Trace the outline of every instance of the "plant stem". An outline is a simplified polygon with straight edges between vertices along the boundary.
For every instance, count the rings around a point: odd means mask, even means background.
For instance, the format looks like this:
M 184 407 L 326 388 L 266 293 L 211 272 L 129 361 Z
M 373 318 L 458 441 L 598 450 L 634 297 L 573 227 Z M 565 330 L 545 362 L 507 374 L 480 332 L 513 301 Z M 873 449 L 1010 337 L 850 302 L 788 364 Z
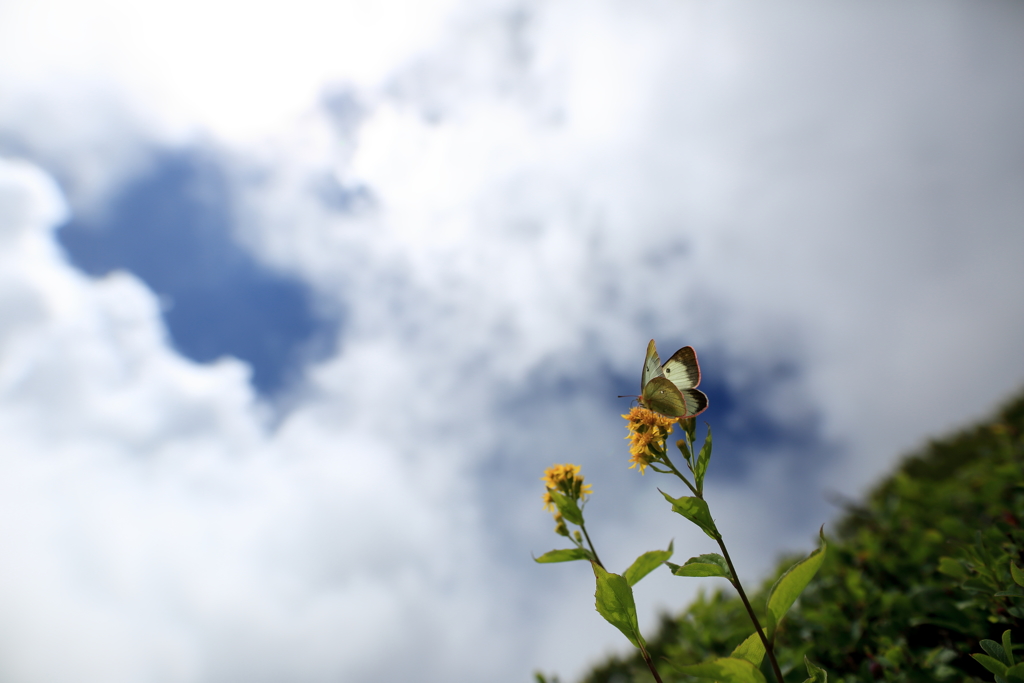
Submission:
M 641 643 L 640 650 L 643 658 L 650 670 L 656 682 L 657 683 L 664 683 L 658 673 L 650 656 L 645 647 Z
M 586 529 L 584 524 L 580 523 L 580 527 L 594 557 L 597 564 L 603 569 L 605 569 L 604 565 L 600 560 L 597 554 L 593 544 Z
M 778 683 L 785 683 L 774 652 L 772 644 L 768 640 L 757 618 L 743 589 L 730 556 L 728 552 L 723 539 L 719 536 L 717 540 L 724 557 L 728 565 L 732 577 L 731 581 L 736 589 L 750 617 L 763 644 Z
M 698 491 L 682 473 L 676 468 L 674 464 L 668 456 L 666 451 L 664 457 L 664 462 L 671 468 L 671 472 L 673 473 L 684 482 L 694 495 L 702 499 L 702 497 Z
M 716 532 L 716 539 L 729 568 L 732 577 L 730 581 L 736 589 L 763 644 L 778 683 L 785 683 L 772 646 L 754 612 L 739 580 L 733 563 L 721 535 Z M 677 477 L 681 479 L 698 499 L 704 501 L 702 481 L 698 481 L 694 463 L 688 458 L 687 463 L 688 467 L 694 475 L 698 485 L 695 487 L 675 466 L 665 450 L 662 460 Z M 693 461 L 697 459 L 689 433 L 684 431 L 688 451 Z M 646 651 L 641 648 L 645 660 L 659 682 L 660 680 Z
M 768 640 L 764 631 L 752 608 L 739 579 L 733 563 L 721 535 L 717 533 L 717 541 L 731 573 L 732 577 L 731 582 L 737 591 L 758 634 L 763 644 L 778 683 L 785 683 L 775 655 L 772 643 Z M 677 476 L 684 481 L 697 498 L 704 501 L 702 481 L 696 489 L 690 483 L 674 466 L 668 458 L 666 453 L 666 460 Z M 687 446 L 692 458 L 696 459 L 692 441 L 684 430 Z M 696 478 L 696 473 L 691 464 L 690 468 Z

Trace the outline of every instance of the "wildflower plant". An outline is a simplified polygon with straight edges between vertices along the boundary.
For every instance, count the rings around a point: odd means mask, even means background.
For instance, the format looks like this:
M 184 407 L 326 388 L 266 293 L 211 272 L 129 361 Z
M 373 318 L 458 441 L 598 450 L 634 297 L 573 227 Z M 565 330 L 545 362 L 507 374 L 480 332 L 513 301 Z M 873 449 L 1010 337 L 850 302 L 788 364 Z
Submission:
M 707 398 L 696 389 L 700 376 L 695 354 L 690 346 L 679 350 L 661 367 L 653 341 L 649 345 L 642 380 L 641 406 L 634 407 L 626 414 L 631 468 L 644 474 L 646 469 L 681 480 L 691 495 L 676 497 L 658 489 L 673 511 L 694 524 L 718 544 L 721 553 L 700 554 L 679 565 L 668 561 L 675 551 L 671 542 L 666 550 L 646 551 L 621 574 L 611 573 L 600 560 L 584 523 L 583 508 L 592 488 L 584 483 L 579 466 L 571 464 L 555 465 L 545 472 L 545 508 L 555 514 L 556 533 L 572 540 L 574 548 L 552 550 L 535 559 L 539 564 L 583 560 L 591 562 L 596 580 L 596 609 L 608 622 L 620 630 L 639 651 L 656 682 L 663 683 L 640 630 L 631 587 L 664 563 L 676 577 L 723 577 L 735 588 L 755 629 L 729 656 L 694 664 L 672 663 L 674 670 L 695 677 L 715 680 L 721 683 L 767 683 L 761 667 L 766 656 L 777 683 L 785 683 L 774 650 L 775 638 L 784 616 L 819 569 L 825 557 L 826 543 L 821 530 L 821 547 L 788 569 L 769 590 L 762 624 L 747 597 L 725 543 L 704 497 L 704 482 L 713 451 L 710 425 L 698 452 L 695 447 L 696 429 L 695 415 L 707 407 Z M 676 424 L 681 428 L 682 437 L 676 443 L 685 471 L 671 457 L 667 442 Z M 804 683 L 827 683 L 827 673 L 804 657 L 809 678 Z M 570 533 L 569 524 L 579 528 Z

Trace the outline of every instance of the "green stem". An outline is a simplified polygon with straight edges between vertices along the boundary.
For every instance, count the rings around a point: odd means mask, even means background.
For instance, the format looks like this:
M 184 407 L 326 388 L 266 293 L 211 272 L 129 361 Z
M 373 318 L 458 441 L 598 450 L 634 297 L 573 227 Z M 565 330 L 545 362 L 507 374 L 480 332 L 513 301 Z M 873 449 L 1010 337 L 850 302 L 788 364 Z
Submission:
M 763 644 L 778 683 L 785 683 L 774 652 L 773 645 L 768 639 L 748 600 L 725 544 L 720 534 L 718 534 L 717 541 L 728 566 L 732 577 L 731 582 L 737 591 L 746 610 Z M 678 476 L 685 482 L 699 499 L 704 500 L 702 486 L 696 489 L 669 463 Z M 692 441 L 684 430 L 688 448 L 692 458 L 696 459 Z
M 684 428 L 684 433 L 690 458 L 687 462 L 688 467 L 694 476 L 694 480 L 697 486 L 697 490 L 696 495 L 703 500 L 703 479 L 698 477 L 695 468 L 700 455 L 695 452 L 694 444 L 689 433 Z
M 604 565 L 600 560 L 597 554 L 593 544 L 586 529 L 584 524 L 580 523 L 580 527 L 594 557 L 597 564 L 603 569 L 605 569 Z
M 684 482 L 694 495 L 702 499 L 702 497 L 698 491 L 685 476 L 677 469 L 668 456 L 666 451 L 664 457 L 664 461 L 670 468 L 672 473 L 673 473 Z
M 723 540 L 719 534 L 717 541 L 722 551 L 723 556 L 727 563 L 732 577 L 731 581 L 736 589 L 763 644 L 778 683 L 785 683 L 772 646 L 767 638 L 753 610 L 740 582 L 733 563 Z
M 640 650 L 643 658 L 650 670 L 656 682 L 657 683 L 663 683 L 663 682 L 649 654 L 643 644 L 640 644 Z
M 717 533 L 717 541 L 728 566 L 732 577 L 730 581 L 736 589 L 763 644 L 778 683 L 785 683 L 772 646 L 755 614 L 737 575 L 735 568 L 721 535 Z M 675 466 L 669 457 L 666 449 L 663 457 L 663 461 L 677 477 L 681 479 L 698 499 L 704 500 L 702 486 L 696 488 Z M 692 459 L 696 460 L 692 441 L 688 433 L 684 430 L 687 446 Z M 644 657 L 653 673 L 653 665 L 645 651 L 641 648 Z M 687 460 L 687 464 L 696 479 L 694 464 Z M 656 673 L 655 678 L 660 681 Z

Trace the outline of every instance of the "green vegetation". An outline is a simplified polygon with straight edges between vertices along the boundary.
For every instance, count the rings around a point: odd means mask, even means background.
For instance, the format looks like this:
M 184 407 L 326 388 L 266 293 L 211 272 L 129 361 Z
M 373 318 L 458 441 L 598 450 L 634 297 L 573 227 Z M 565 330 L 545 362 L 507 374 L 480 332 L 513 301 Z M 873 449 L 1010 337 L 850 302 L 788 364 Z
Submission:
M 994 420 L 931 444 L 909 458 L 860 505 L 848 507 L 829 542 L 829 552 L 819 572 L 779 628 L 776 653 L 786 680 L 794 683 L 805 680 L 804 654 L 827 671 L 830 681 L 993 681 L 989 660 L 1008 629 L 1019 644 L 1024 638 L 1024 531 L 1024 395 L 1005 407 Z M 750 621 L 740 600 L 725 590 L 702 595 L 678 617 L 664 616 L 658 634 L 646 640 L 647 650 L 666 681 L 696 680 L 682 674 L 679 667 L 727 656 L 751 634 Z M 600 663 L 584 678 L 585 683 L 647 683 L 653 677 L 639 654 Z M 765 582 L 751 603 L 763 607 L 770 586 L 797 558 L 780 561 L 778 572 Z M 761 670 L 771 678 L 764 662 Z

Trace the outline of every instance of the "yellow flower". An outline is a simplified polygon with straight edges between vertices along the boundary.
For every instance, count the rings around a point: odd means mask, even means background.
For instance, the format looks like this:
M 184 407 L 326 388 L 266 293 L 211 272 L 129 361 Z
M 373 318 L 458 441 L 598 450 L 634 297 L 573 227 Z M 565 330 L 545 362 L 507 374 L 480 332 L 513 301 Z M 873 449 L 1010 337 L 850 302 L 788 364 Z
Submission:
M 584 477 L 579 474 L 580 466 L 572 464 L 556 464 L 546 470 L 542 479 L 547 490 L 544 495 L 545 510 L 554 511 L 556 506 L 550 492 L 554 490 L 559 492 L 574 500 L 583 500 L 592 493 L 591 485 L 583 483 Z
M 677 420 L 654 412 L 644 408 L 633 407 L 627 415 L 622 415 L 628 422 L 629 433 L 626 438 L 631 440 L 630 449 L 630 469 L 638 468 L 642 475 L 647 467 L 665 454 L 665 442 Z

